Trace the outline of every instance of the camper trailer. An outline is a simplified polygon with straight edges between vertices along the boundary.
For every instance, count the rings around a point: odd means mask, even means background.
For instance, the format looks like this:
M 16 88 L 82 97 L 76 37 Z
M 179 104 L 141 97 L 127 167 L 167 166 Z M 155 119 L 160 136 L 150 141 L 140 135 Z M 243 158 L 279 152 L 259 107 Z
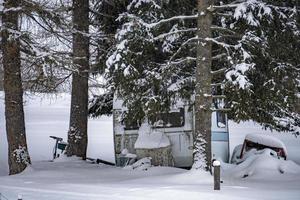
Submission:
M 136 124 L 127 124 L 121 120 L 121 116 L 127 110 L 123 106 L 123 100 L 115 98 L 113 105 L 114 138 L 115 151 L 116 157 L 118 159 L 120 155 L 128 153 L 131 155 L 135 154 L 137 158 L 150 157 L 152 158 L 152 164 L 156 165 L 182 167 L 187 168 L 192 166 L 193 162 L 193 141 L 194 119 L 194 115 L 187 103 L 182 102 L 178 102 L 172 107 L 168 113 L 162 113 L 158 115 L 155 120 L 149 119 L 144 122 L 139 126 Z M 227 118 L 226 114 L 219 112 L 213 112 L 211 117 L 212 119 L 212 124 L 211 128 L 212 132 L 212 157 L 223 160 L 225 162 L 229 162 L 229 136 Z M 125 153 L 121 151 L 125 149 Z

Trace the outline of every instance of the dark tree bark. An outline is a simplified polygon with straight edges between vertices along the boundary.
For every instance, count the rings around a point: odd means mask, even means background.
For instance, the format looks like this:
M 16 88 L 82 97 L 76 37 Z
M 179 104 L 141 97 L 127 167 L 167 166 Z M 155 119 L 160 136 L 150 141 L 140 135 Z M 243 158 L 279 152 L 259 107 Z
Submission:
M 0 91 L 3 91 L 4 90 L 3 85 L 3 75 L 4 77 L 3 73 L 4 73 L 2 68 L 0 65 Z
M 2 39 L 3 68 L 4 72 L 4 81 L 5 103 L 5 109 L 6 129 L 8 144 L 9 173 L 10 175 L 22 172 L 30 162 L 30 157 L 29 157 L 26 139 L 25 128 L 23 104 L 23 93 L 21 75 L 20 43 L 18 38 L 19 36 L 19 27 L 18 23 L 19 17 L 19 12 L 16 8 L 20 5 L 20 0 L 4 0 L 4 9 L 9 10 L 3 13 L 2 17 L 3 29 L 1 33 Z
M 195 100 L 195 120 L 194 143 L 194 168 L 203 169 L 207 171 L 211 171 L 211 107 L 212 103 L 211 92 L 211 67 L 212 63 L 211 52 L 212 47 L 211 42 L 205 40 L 205 38 L 211 38 L 212 36 L 211 30 L 212 18 L 212 13 L 207 9 L 211 4 L 211 0 L 198 0 L 198 11 L 199 15 L 198 20 L 198 28 L 197 35 L 199 39 L 197 47 L 197 58 L 196 77 Z
M 298 98 L 296 104 L 296 112 L 299 113 L 300 113 L 300 98 Z
M 68 142 L 67 155 L 70 156 L 75 155 L 83 158 L 84 159 L 86 158 L 87 142 L 87 130 L 88 108 L 88 87 L 89 65 L 89 38 L 87 34 L 89 33 L 89 0 L 73 0 L 73 64 L 76 72 L 73 73 L 72 88 L 71 105 L 70 122 L 68 136 Z

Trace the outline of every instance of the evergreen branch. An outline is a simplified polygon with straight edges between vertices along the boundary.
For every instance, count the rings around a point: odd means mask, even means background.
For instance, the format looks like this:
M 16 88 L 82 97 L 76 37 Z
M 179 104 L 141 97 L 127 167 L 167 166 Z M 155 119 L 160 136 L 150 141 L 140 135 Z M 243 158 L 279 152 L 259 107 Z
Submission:
M 194 57 L 186 57 L 186 58 L 178 60 L 171 61 L 168 63 L 176 65 L 186 62 L 192 61 L 196 61 L 196 58 Z
M 153 40 L 159 40 L 171 35 L 182 33 L 189 32 L 197 31 L 197 28 L 190 28 L 186 29 L 178 30 L 166 33 L 161 34 L 153 38 Z
M 138 22 L 144 26 L 151 29 L 152 28 L 154 28 L 163 24 L 166 23 L 179 20 L 193 19 L 197 19 L 198 15 L 190 15 L 186 16 L 184 15 L 180 16 L 176 16 L 169 18 L 160 20 L 160 21 L 152 23 L 148 23 L 143 20 L 135 15 L 134 14 L 124 13 L 116 20 L 120 20 L 123 17 L 127 17 L 137 21 Z
M 213 75 L 216 75 L 222 73 L 223 73 L 228 69 L 226 68 L 221 68 L 221 69 L 213 71 L 211 71 L 212 76 Z
M 234 35 L 238 34 L 236 32 L 227 28 L 222 27 L 218 26 L 212 26 L 211 29 L 217 31 L 227 32 L 232 34 Z
M 167 22 L 171 22 L 177 20 L 195 19 L 199 18 L 198 17 L 198 14 L 194 15 L 185 16 L 185 15 L 180 16 L 176 16 L 169 18 L 158 21 L 159 22 L 149 24 L 150 27 L 155 27 Z
M 184 42 L 182 44 L 178 50 L 173 54 L 169 60 L 169 63 L 171 61 L 180 53 L 184 46 L 185 46 L 191 42 L 196 40 L 197 42 L 198 38 L 197 37 L 193 37 L 191 38 L 190 38 Z
M 223 57 L 227 56 L 227 54 L 225 53 L 221 53 L 223 54 L 219 54 L 217 55 L 212 57 L 212 60 L 218 60 L 222 58 Z
M 223 4 L 225 5 L 221 5 L 215 6 L 217 5 L 212 6 L 213 9 L 224 9 L 235 8 L 239 6 L 241 4 Z

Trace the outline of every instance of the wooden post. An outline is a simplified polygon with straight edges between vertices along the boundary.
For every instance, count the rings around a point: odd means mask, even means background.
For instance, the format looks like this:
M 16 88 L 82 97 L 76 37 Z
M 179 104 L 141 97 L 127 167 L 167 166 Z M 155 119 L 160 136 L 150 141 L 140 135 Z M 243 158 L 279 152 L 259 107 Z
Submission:
M 213 163 L 214 171 L 214 190 L 220 190 L 220 161 L 215 160 Z

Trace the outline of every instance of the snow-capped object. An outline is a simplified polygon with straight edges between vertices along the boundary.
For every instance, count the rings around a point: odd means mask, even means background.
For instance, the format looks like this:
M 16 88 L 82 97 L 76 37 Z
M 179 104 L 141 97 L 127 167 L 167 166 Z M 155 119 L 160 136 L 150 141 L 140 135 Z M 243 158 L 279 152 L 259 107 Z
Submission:
M 247 76 L 244 74 L 248 71 L 255 66 L 254 65 L 253 63 L 250 64 L 246 63 L 242 62 L 244 63 L 240 63 L 233 66 L 233 69 L 229 70 L 225 75 L 226 79 L 233 83 L 233 84 L 238 86 L 242 89 L 245 89 L 251 85 L 251 84 L 248 80 Z M 247 54 L 248 53 L 243 51 L 244 54 L 247 55 Z
M 128 154 L 129 153 L 128 148 L 127 150 L 126 148 L 122 150 L 121 154 L 124 155 Z
M 270 149 L 264 149 L 258 151 L 254 149 L 247 153 L 246 159 L 240 164 L 235 166 L 227 171 L 229 176 L 238 178 L 255 177 L 263 179 L 267 176 L 273 176 L 277 174 L 295 174 L 300 175 L 300 166 L 294 162 L 289 160 L 288 161 L 277 158 L 271 155 L 276 152 Z
M 150 126 L 147 122 L 144 122 L 141 126 L 138 132 L 138 134 L 139 134 L 136 142 L 134 146 L 134 148 L 145 149 L 150 149 L 161 148 L 165 147 L 170 146 L 170 141 L 168 137 L 162 132 L 156 130 L 152 130 Z
M 170 141 L 168 137 L 162 132 L 156 131 L 152 131 L 152 132 L 144 134 L 139 135 L 134 147 L 136 148 L 143 149 L 150 149 L 161 148 L 170 146 Z
M 213 166 L 215 167 L 216 166 L 220 166 L 221 165 L 220 161 L 216 160 L 213 162 Z
M 151 164 L 151 159 L 153 158 L 149 157 L 144 157 L 146 158 L 143 158 L 137 161 L 131 165 L 129 165 L 123 168 L 125 169 L 136 170 L 140 170 L 145 171 L 149 169 L 152 165 Z
M 128 153 L 124 156 L 128 158 L 134 158 L 132 159 L 137 158 L 137 155 L 136 154 Z
M 131 7 L 138 8 L 143 4 L 150 4 L 156 8 L 160 9 L 161 8 L 155 1 L 151 0 L 134 0 L 127 6 L 127 10 L 129 10 L 133 8 Z
M 271 9 L 268 5 L 263 2 L 256 0 L 248 0 L 248 1 L 238 4 L 234 12 L 234 18 L 238 20 L 238 19 L 242 18 L 245 19 L 248 24 L 254 26 L 259 26 L 260 24 L 257 18 L 261 18 L 260 19 L 264 16 L 268 16 L 272 17 L 272 13 Z M 255 15 L 254 11 L 256 8 L 258 11 L 257 15 L 256 13 Z
M 272 136 L 259 134 L 247 134 L 245 138 L 245 140 L 252 141 L 252 142 L 262 144 L 266 146 L 278 148 L 282 148 L 284 150 L 286 157 L 287 155 L 287 150 L 285 144 L 280 140 Z
M 128 158 L 135 158 L 138 156 L 135 154 L 129 153 L 128 149 L 124 148 L 121 153 L 122 156 Z

